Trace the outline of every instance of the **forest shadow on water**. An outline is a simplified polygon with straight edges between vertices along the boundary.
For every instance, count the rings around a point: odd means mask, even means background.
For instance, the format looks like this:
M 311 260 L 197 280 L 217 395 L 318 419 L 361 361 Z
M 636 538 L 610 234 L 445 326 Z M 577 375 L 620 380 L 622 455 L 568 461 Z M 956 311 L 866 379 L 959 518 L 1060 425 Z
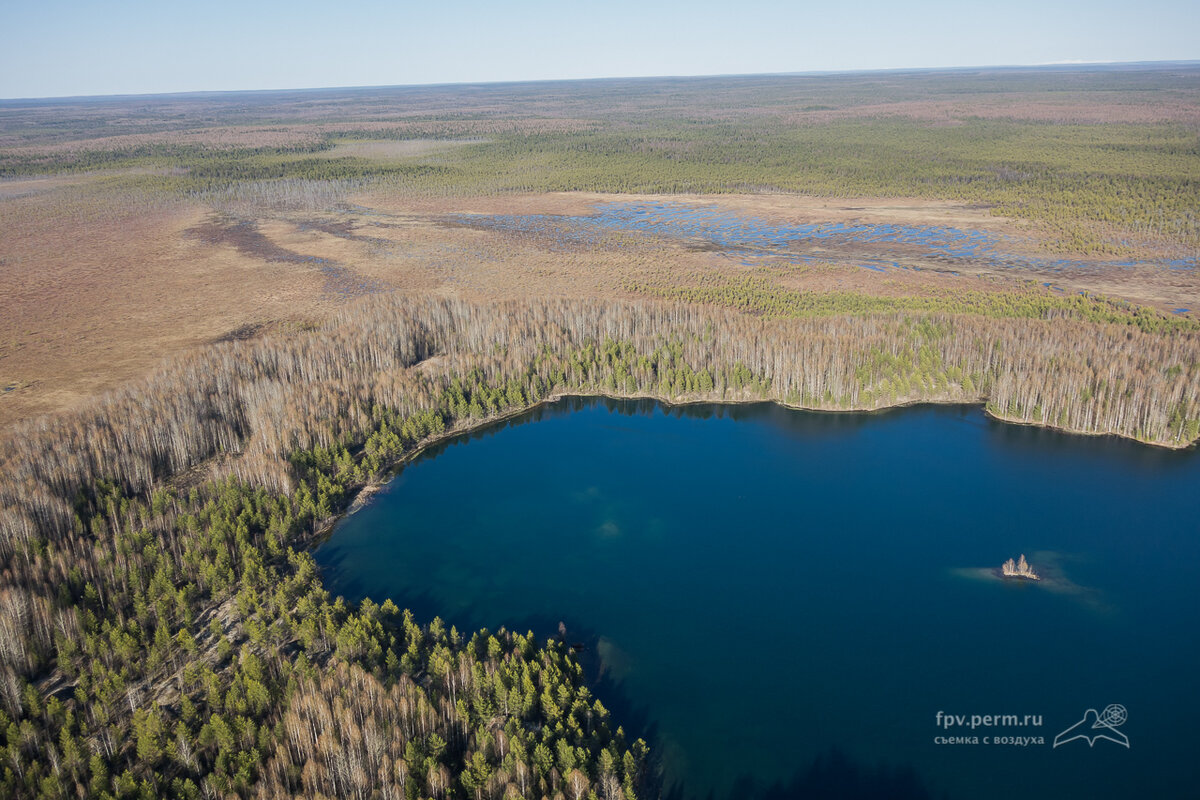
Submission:
M 479 630 L 505 630 L 519 634 L 532 633 L 537 642 L 556 640 L 571 650 L 583 671 L 586 686 L 609 711 L 614 722 L 624 730 L 627 742 L 632 742 L 640 738 L 651 744 L 653 755 L 659 729 L 648 704 L 635 702 L 624 681 L 614 675 L 602 654 L 604 638 L 599 632 L 572 618 L 545 614 L 533 614 L 518 618 L 509 618 L 497 626 L 492 615 L 485 612 L 457 615 L 452 619 L 443 619 L 444 607 L 430 590 L 417 591 L 403 590 L 389 592 L 386 597 L 372 595 L 362 580 L 351 579 L 338 581 L 339 594 L 358 599 L 369 598 L 379 604 L 388 598 L 400 608 L 410 611 L 416 619 L 431 620 L 441 617 L 448 628 L 455 627 L 466 637 Z M 334 556 L 324 561 L 324 568 L 332 572 L 342 573 L 344 554 Z M 661 773 L 661 763 L 657 763 L 652 756 L 651 771 Z M 661 781 L 651 778 L 651 785 L 661 790 Z
M 913 765 L 868 764 L 857 760 L 841 749 L 835 747 L 819 754 L 785 780 L 765 781 L 750 773 L 739 775 L 727 792 L 708 791 L 700 800 L 936 800 L 949 800 L 949 794 L 933 795 Z M 580 624 L 546 615 L 533 615 L 502 626 L 516 633 L 532 632 L 538 640 L 557 639 L 572 650 L 584 672 L 586 685 L 608 710 L 612 720 L 624 730 L 627 742 L 644 739 L 652 748 L 648 776 L 643 787 L 646 796 L 670 800 L 686 800 L 698 796 L 690 791 L 686 781 L 672 781 L 665 776 L 661 754 L 664 744 L 650 704 L 636 702 L 623 680 L 616 678 L 604 659 L 604 637 L 598 632 Z M 411 610 L 417 618 L 434 619 L 438 607 L 429 592 L 401 594 L 391 598 L 402 607 Z M 481 619 L 472 622 L 466 630 L 472 631 L 486 627 Z
M 809 764 L 796 770 L 789 779 L 765 783 L 750 775 L 743 775 L 736 779 L 730 792 L 723 797 L 710 793 L 704 800 L 936 800 L 949 800 L 949 794 L 934 795 L 927 787 L 916 769 L 910 765 L 893 766 L 885 764 L 870 766 L 856 760 L 840 749 L 832 748 L 813 758 Z M 683 800 L 688 794 L 681 788 L 672 788 L 664 793 L 663 800 Z
M 836 438 L 864 427 L 886 415 L 904 412 L 910 406 L 895 406 L 869 411 L 796 410 L 772 401 L 728 402 L 713 402 L 709 401 L 674 403 L 650 397 L 625 398 L 590 395 L 567 395 L 506 418 L 485 424 L 427 447 L 412 463 L 433 459 L 454 447 L 489 438 L 508 429 L 572 414 L 599 406 L 615 416 L 629 417 L 659 414 L 672 418 L 685 418 L 698 420 L 767 421 L 781 431 L 799 436 Z M 946 404 L 943 408 L 973 409 L 979 406 L 970 404 Z M 1029 426 L 1017 426 L 1028 431 Z
M 786 781 L 763 784 L 751 776 L 739 776 L 726 800 L 935 800 L 935 795 L 931 793 L 916 770 L 909 765 L 891 766 L 885 764 L 870 766 L 859 762 L 835 747 L 811 760 L 810 764 L 799 769 Z M 665 800 L 683 800 L 684 793 L 667 792 Z M 937 800 L 949 800 L 949 794 L 936 795 Z M 708 800 L 725 800 L 710 794 Z

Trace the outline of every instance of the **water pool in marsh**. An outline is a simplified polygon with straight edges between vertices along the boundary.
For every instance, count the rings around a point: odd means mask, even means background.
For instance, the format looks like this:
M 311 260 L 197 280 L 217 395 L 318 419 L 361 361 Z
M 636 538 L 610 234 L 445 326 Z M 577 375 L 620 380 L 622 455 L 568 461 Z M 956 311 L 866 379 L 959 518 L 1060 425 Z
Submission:
M 445 219 L 451 224 L 528 236 L 547 243 L 550 249 L 598 248 L 608 245 L 607 235 L 631 233 L 694 242 L 723 252 L 744 265 L 771 262 L 799 265 L 819 261 L 842 261 L 878 272 L 910 268 L 906 262 L 914 258 L 932 262 L 947 273 L 968 262 L 990 268 L 1033 272 L 1040 275 L 1114 275 L 1141 267 L 1191 271 L 1197 267 L 1196 259 L 1178 259 L 1153 262 L 1107 259 L 1044 258 L 1013 253 L 1016 243 L 1013 238 L 985 231 L 946 226 L 836 222 L 803 224 L 773 223 L 753 215 L 724 210 L 716 206 L 669 201 L 612 201 L 595 203 L 592 214 L 574 216 L 541 214 L 506 215 L 454 214 Z

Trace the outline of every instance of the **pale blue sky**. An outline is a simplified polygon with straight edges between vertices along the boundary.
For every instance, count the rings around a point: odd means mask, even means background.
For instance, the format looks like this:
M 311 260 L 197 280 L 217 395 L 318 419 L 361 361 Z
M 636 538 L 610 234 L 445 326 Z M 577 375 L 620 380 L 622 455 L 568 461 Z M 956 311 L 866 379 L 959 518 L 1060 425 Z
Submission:
M 126 93 L 496 81 L 629 76 L 684 75 L 1108 61 L 1200 59 L 1200 0 L 1165 0 L 1065 2 L 1061 0 L 1001 0 L 997 2 L 918 0 L 693 2 L 530 0 L 407 2 L 281 0 L 187 3 L 173 1 L 0 0 L 0 98 Z

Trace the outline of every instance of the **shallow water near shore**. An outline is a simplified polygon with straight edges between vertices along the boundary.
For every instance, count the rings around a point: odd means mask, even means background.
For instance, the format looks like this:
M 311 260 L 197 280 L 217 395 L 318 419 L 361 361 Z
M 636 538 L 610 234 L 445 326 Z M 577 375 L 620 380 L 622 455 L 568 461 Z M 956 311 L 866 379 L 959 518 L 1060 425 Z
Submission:
M 669 407 L 653 402 L 567 398 L 428 450 L 336 530 L 315 552 L 329 589 L 350 599 L 390 597 L 426 621 L 437 615 L 464 630 L 505 626 L 550 637 L 563 620 L 569 641 L 581 641 L 597 694 L 631 733 L 648 738 L 662 762 L 664 793 L 681 798 L 797 797 L 857 782 L 892 797 L 1007 798 L 1188 796 L 1197 784 L 1200 705 L 1200 590 L 1193 579 L 1200 560 L 1200 452 L 1163 450 L 1107 437 L 1084 437 L 992 421 L 975 407 L 915 407 L 874 414 L 800 412 L 769 405 Z M 1054 735 L 1113 703 L 1126 707 L 1129 717 L 1117 727 L 1129 742 L 1074 740 L 1053 748 Z M 992 569 L 1023 552 L 1046 579 L 1037 583 L 996 579 Z M 971 715 L 1039 715 L 1043 725 L 969 727 Z M 1005 737 L 1042 737 L 1045 744 L 994 744 Z M 964 717 L 965 725 L 940 726 L 938 714 Z M 938 737 L 978 737 L 979 744 L 938 742 Z

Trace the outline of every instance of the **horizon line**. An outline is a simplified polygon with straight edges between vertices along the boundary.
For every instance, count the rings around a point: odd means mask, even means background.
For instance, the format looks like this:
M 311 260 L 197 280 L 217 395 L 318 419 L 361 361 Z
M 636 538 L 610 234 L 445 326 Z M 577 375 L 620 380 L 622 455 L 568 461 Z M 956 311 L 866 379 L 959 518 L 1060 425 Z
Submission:
M 613 76 L 434 82 L 403 84 L 373 84 L 221 89 L 199 89 L 151 92 L 122 92 L 107 94 L 75 94 L 13 97 L 0 97 L 0 102 L 5 104 L 25 102 L 201 96 L 232 94 L 256 94 L 342 90 L 387 89 L 488 86 L 617 81 L 664 80 L 723 78 L 836 76 L 843 75 L 926 72 L 946 72 L 980 70 L 1060 69 L 1066 70 L 1096 67 L 1143 67 L 1200 66 L 1200 59 L 1168 59 L 1163 60 L 1105 61 L 1084 61 L 1066 60 L 1027 64 L 1003 64 L 936 66 L 914 66 L 852 69 L 804 70 L 781 72 L 766 72 Z

